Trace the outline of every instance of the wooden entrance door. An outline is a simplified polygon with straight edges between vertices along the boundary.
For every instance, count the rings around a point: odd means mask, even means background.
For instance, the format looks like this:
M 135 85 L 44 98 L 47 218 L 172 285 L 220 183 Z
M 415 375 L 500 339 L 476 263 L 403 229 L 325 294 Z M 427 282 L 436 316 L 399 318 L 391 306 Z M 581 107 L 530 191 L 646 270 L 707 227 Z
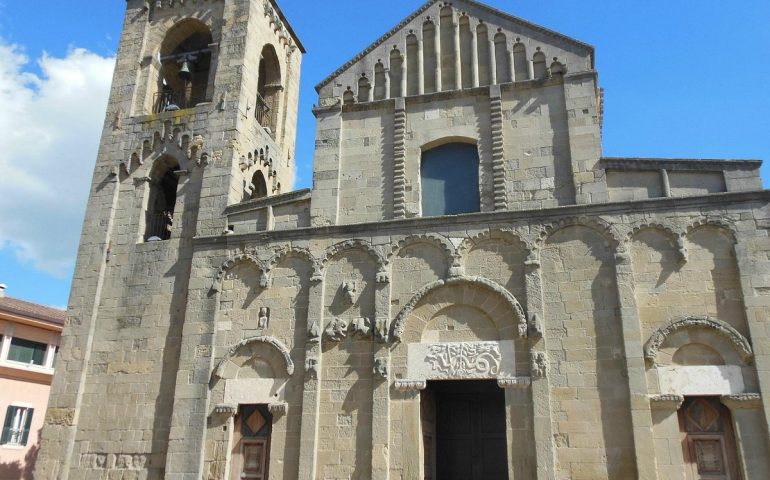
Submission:
M 679 412 L 680 428 L 682 433 L 684 454 L 688 479 L 695 480 L 741 480 L 741 476 L 738 463 L 730 413 L 728 409 L 716 397 L 693 397 L 686 400 Z
M 435 436 L 432 441 L 435 446 L 435 461 L 426 458 L 426 478 L 438 480 L 504 480 L 508 478 L 506 435 L 506 419 L 504 393 L 494 381 L 464 381 L 460 382 L 436 382 L 431 384 L 429 396 L 435 403 Z M 431 475 L 427 468 L 431 464 L 435 466 L 435 476 Z M 424 419 L 423 425 L 430 425 L 430 419 Z

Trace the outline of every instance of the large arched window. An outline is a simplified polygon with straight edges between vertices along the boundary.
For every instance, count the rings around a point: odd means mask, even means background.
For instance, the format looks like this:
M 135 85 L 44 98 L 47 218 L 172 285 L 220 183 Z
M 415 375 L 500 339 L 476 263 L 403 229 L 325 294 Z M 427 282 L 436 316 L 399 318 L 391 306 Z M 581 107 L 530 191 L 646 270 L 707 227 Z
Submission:
M 213 42 L 210 30 L 202 23 L 196 20 L 188 19 L 174 26 L 168 33 L 162 44 L 160 53 L 161 67 L 158 90 L 154 100 L 154 108 L 155 112 L 171 111 L 186 108 L 191 108 L 200 103 L 208 100 L 208 95 L 211 65 L 211 51 L 210 46 Z
M 270 129 L 274 135 L 278 122 L 278 113 L 280 106 L 280 95 L 283 89 L 282 82 L 281 69 L 277 54 L 274 47 L 268 44 L 262 50 L 259 67 L 258 90 L 258 94 L 256 112 L 256 118 L 260 125 Z
M 150 188 L 148 206 L 146 212 L 144 241 L 153 241 L 168 240 L 171 234 L 177 197 L 178 179 L 176 172 L 180 169 L 178 163 L 172 157 L 163 157 L 156 164 L 150 177 Z
M 423 216 L 453 215 L 480 211 L 479 174 L 479 156 L 477 146 L 472 144 L 460 143 L 450 143 L 422 152 L 421 171 L 422 209 Z

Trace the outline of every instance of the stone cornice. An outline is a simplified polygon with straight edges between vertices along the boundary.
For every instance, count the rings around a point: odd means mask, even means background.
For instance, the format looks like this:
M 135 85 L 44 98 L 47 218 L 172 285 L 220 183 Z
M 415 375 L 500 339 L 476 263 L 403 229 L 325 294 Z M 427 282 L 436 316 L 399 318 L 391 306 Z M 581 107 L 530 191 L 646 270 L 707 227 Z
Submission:
M 270 206 L 275 206 L 282 205 L 299 201 L 309 200 L 311 195 L 311 189 L 304 189 L 268 197 L 249 201 L 229 206 L 225 210 L 225 215 L 231 215 L 256 210 Z
M 686 159 L 664 158 L 636 158 L 606 157 L 601 159 L 601 163 L 604 168 L 620 170 L 648 170 L 652 169 L 656 170 L 660 169 L 673 170 L 716 170 L 720 171 L 724 170 L 743 169 L 749 168 L 756 169 L 760 168 L 763 162 L 761 160 L 743 159 Z
M 517 222 L 550 223 L 559 218 L 578 216 L 592 216 L 625 214 L 629 212 L 650 213 L 656 212 L 677 211 L 687 208 L 705 209 L 710 208 L 724 208 L 730 205 L 737 205 L 749 203 L 770 202 L 770 189 L 759 191 L 733 192 L 691 197 L 659 198 L 625 202 L 615 202 L 567 206 L 536 210 L 488 212 L 439 217 L 387 220 L 369 223 L 302 228 L 290 230 L 269 231 L 239 234 L 196 237 L 193 244 L 197 247 L 230 248 L 246 242 L 257 241 L 263 242 L 293 240 L 339 235 L 382 235 L 391 232 L 399 232 L 406 229 L 423 231 L 444 229 L 450 226 L 455 227 Z

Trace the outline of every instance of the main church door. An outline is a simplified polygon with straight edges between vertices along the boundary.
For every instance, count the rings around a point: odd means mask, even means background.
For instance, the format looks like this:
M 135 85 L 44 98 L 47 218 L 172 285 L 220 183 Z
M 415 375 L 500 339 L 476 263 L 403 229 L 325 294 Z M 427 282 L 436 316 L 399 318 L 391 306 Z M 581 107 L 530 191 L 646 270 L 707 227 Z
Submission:
M 506 435 L 506 420 L 504 391 L 493 381 L 443 381 L 429 383 L 428 388 L 423 392 L 421 409 L 425 460 L 425 480 L 504 480 L 508 478 Z
M 693 397 L 687 398 L 679 412 L 680 426 L 682 432 L 684 453 L 687 471 L 687 479 L 692 480 L 742 480 L 739 471 L 731 419 L 729 410 L 715 397 Z

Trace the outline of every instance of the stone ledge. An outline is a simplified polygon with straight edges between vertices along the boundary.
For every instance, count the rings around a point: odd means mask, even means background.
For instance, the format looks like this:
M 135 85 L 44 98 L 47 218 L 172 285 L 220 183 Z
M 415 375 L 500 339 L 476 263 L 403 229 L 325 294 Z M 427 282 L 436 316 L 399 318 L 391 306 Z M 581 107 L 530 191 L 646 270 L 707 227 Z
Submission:
M 750 168 L 755 169 L 760 168 L 763 162 L 760 160 L 746 159 L 704 159 L 648 158 L 603 157 L 600 162 L 603 167 L 607 169 L 624 170 L 657 170 L 664 169 L 674 171 L 680 170 L 693 171 L 719 171 Z

